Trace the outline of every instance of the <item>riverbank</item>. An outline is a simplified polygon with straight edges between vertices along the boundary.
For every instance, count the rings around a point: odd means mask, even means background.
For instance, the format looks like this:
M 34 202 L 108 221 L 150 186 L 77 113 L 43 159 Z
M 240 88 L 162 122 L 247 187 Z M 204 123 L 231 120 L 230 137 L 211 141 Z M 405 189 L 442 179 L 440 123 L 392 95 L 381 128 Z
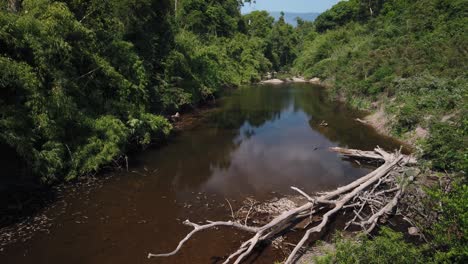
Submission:
M 67 255 L 73 255 L 87 263 L 108 262 L 121 263 L 145 257 L 145 252 L 170 249 L 185 232 L 181 220 L 189 218 L 195 221 L 203 221 L 207 219 L 229 219 L 230 209 L 224 198 L 228 199 L 235 209 L 240 208 L 245 197 L 251 197 L 260 202 L 291 196 L 290 185 L 294 182 L 310 193 L 333 189 L 363 175 L 369 171 L 369 167 L 341 159 L 326 149 L 338 145 L 367 149 L 380 145 L 390 149 L 398 148 L 399 144 L 383 138 L 373 130 L 354 121 L 355 113 L 340 103 L 326 100 L 326 90 L 306 83 L 290 83 L 278 89 L 265 85 L 255 85 L 234 90 L 225 97 L 218 99 L 219 108 L 197 111 L 193 114 L 181 113 L 179 123 L 174 123 L 176 134 L 158 149 L 149 148 L 129 157 L 129 172 L 125 166 L 109 173 L 110 178 L 92 190 L 87 198 L 84 193 L 55 200 L 60 206 L 50 209 L 44 208 L 45 216 L 52 220 L 43 226 L 31 227 L 27 230 L 37 230 L 31 238 L 8 245 L 0 256 L 0 262 L 28 263 L 34 259 L 41 263 L 62 263 Z M 219 238 L 220 232 L 211 233 L 200 237 L 201 244 L 184 248 L 182 255 L 167 261 L 185 263 L 184 260 L 199 256 L 192 263 L 206 263 L 212 257 L 231 250 L 238 245 L 239 235 L 223 233 L 230 238 L 208 250 L 205 245 Z M 268 249 L 262 256 L 264 263 L 270 263 L 281 258 L 277 251 Z M 59 247 L 65 240 L 68 246 L 62 250 L 63 254 L 48 250 Z M 320 126 L 321 120 L 327 120 L 329 127 Z M 367 141 L 358 140 L 363 136 Z M 98 249 L 103 253 L 95 254 Z M 124 241 L 133 241 L 130 245 Z
M 406 120 L 407 116 L 414 113 L 400 110 L 407 106 L 395 97 L 383 98 L 365 103 L 363 108 L 363 101 L 350 100 L 341 94 L 333 97 L 354 107 L 367 109 L 369 115 L 355 121 L 372 127 L 381 134 L 398 139 L 411 148 L 421 161 L 418 165 L 418 173 L 415 177 L 415 181 L 407 188 L 405 195 L 401 198 L 397 212 L 397 222 L 392 223 L 390 230 L 384 226 L 382 233 L 376 234 L 376 241 L 357 237 L 337 238 L 338 244 L 326 245 L 324 250 L 313 250 L 301 259 L 307 262 L 317 258 L 321 261 L 328 259 L 338 259 L 337 255 L 352 254 L 346 250 L 354 247 L 354 251 L 362 250 L 366 252 L 366 244 L 377 243 L 372 246 L 394 246 L 398 243 L 407 247 L 422 255 L 427 254 L 427 261 L 433 261 L 438 258 L 443 259 L 453 259 L 455 264 L 466 256 L 466 245 L 453 238 L 454 233 L 463 234 L 466 224 L 459 221 L 464 218 L 463 211 L 458 211 L 461 203 L 468 201 L 466 186 L 466 164 L 463 160 L 463 146 L 466 146 L 466 128 L 463 124 L 464 119 L 460 114 L 464 111 L 458 110 L 447 113 L 436 113 L 426 110 L 419 111 L 419 116 L 413 119 L 418 120 L 410 129 L 402 129 L 402 120 Z M 456 223 L 454 227 L 456 231 L 446 233 L 440 226 L 449 227 L 452 223 Z M 328 88 L 337 93 L 332 81 L 328 81 Z M 451 172 L 440 173 L 440 168 L 452 168 Z M 411 259 L 408 252 L 403 252 L 406 258 Z M 447 249 L 439 249 L 440 245 L 444 245 Z M 456 158 L 449 161 L 448 156 L 452 156 Z M 446 211 L 447 206 L 451 208 L 450 213 Z M 434 250 L 430 252 L 426 249 L 431 248 Z M 454 254 L 455 258 L 449 255 Z
M 311 234 L 323 236 L 323 229 L 336 228 L 332 222 L 335 215 L 352 211 L 355 217 L 347 222 L 345 227 L 337 226 L 346 230 L 352 224 L 359 226 L 368 233 L 372 232 L 379 222 L 385 221 L 386 217 L 392 213 L 393 209 L 397 209 L 398 201 L 409 183 L 419 174 L 408 166 L 414 166 L 418 161 L 412 157 L 404 155 L 399 152 L 389 153 L 380 148 L 370 151 L 366 151 L 337 148 L 330 148 L 329 151 L 337 152 L 348 158 L 369 162 L 369 160 L 384 163 L 371 172 L 341 187 L 317 195 L 311 196 L 297 187 L 290 187 L 308 200 L 304 205 L 291 208 L 281 208 L 282 213 L 272 217 L 265 223 L 257 225 L 248 225 L 248 221 L 252 222 L 259 221 L 258 213 L 268 212 L 272 205 L 268 203 L 257 206 L 254 201 L 250 201 L 250 208 L 247 212 L 243 224 L 237 217 L 231 207 L 233 221 L 208 221 L 208 224 L 196 224 L 187 220 L 183 223 L 194 228 L 179 244 L 176 250 L 167 254 L 149 254 L 147 258 L 160 257 L 167 257 L 175 255 L 186 241 L 190 239 L 193 234 L 215 227 L 230 226 L 248 233 L 254 233 L 253 237 L 243 243 L 239 250 L 229 256 L 228 260 L 235 257 L 237 263 L 249 256 L 257 245 L 270 240 L 284 238 L 290 229 L 301 229 L 305 231 L 302 238 L 289 255 L 285 263 L 289 264 L 294 263 L 298 254 L 311 238 Z M 289 203 L 283 202 L 280 205 Z
M 432 194 L 426 191 L 431 189 L 433 193 L 442 190 L 442 195 L 449 195 L 453 179 L 460 179 L 460 176 L 455 173 L 444 175 L 436 171 L 429 169 L 425 160 L 421 159 L 422 162 L 418 165 L 418 172 L 415 176 L 415 180 L 407 189 L 399 204 L 399 216 L 391 219 L 392 223 L 393 229 L 404 234 L 405 241 L 410 241 L 417 245 L 427 243 L 428 234 L 439 221 L 440 208 L 436 209 L 432 207 L 433 199 Z M 389 109 L 388 102 L 392 101 L 391 99 L 372 102 L 369 114 L 362 119 L 356 119 L 357 122 L 367 125 L 373 128 L 381 134 L 390 137 L 395 137 L 403 143 L 415 151 L 415 154 L 421 158 L 422 150 L 426 141 L 430 135 L 429 130 L 418 126 L 413 130 L 400 134 L 395 134 L 395 126 L 397 117 L 395 113 L 391 114 L 385 110 Z M 311 252 L 305 254 L 300 260 L 308 264 L 316 256 L 331 255 L 336 253 L 335 246 L 325 243 L 326 247 L 322 249 L 313 248 Z M 441 122 L 446 122 L 456 117 L 456 114 L 442 116 Z M 327 88 L 334 89 L 329 80 Z M 317 78 L 314 78 L 318 84 L 324 83 Z M 358 241 L 355 239 L 347 238 L 350 241 Z M 352 101 L 350 105 L 355 105 Z M 346 100 L 342 97 L 341 101 Z
M 356 118 L 356 121 L 371 127 L 381 134 L 385 136 L 397 139 L 410 149 L 417 149 L 417 142 L 421 140 L 427 139 L 429 135 L 429 131 L 419 126 L 414 131 L 410 131 L 401 136 L 395 135 L 392 131 L 392 116 L 386 112 L 386 106 L 384 101 L 378 101 L 371 103 L 373 109 L 359 107 L 359 105 L 354 104 L 348 100 L 343 95 L 336 98 L 332 97 L 332 99 L 348 104 L 352 107 L 360 110 L 364 110 L 368 114 L 362 118 L 364 119 Z M 322 87 L 328 90 L 332 90 L 334 86 L 332 80 L 322 80 L 316 77 L 310 79 L 306 79 L 303 77 L 291 75 L 289 76 L 284 76 L 280 79 L 270 79 L 261 81 L 259 84 L 264 85 L 279 85 L 287 83 L 308 83 Z
M 258 83 L 261 84 L 275 84 L 294 83 L 310 83 L 312 84 L 325 86 L 325 82 L 324 84 L 319 78 L 313 78 L 309 80 L 308 80 L 301 76 L 287 75 L 286 75 L 281 78 L 275 78 L 263 80 Z

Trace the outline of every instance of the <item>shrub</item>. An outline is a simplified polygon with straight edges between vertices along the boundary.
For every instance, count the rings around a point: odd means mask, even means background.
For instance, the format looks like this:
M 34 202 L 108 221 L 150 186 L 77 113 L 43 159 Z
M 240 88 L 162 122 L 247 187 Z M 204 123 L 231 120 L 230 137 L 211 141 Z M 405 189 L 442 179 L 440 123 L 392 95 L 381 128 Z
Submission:
M 104 165 L 107 165 L 124 152 L 127 141 L 129 135 L 129 131 L 123 122 L 112 116 L 103 116 L 95 120 L 89 120 L 92 122 L 91 129 L 91 135 L 87 140 L 86 144 L 79 147 L 75 153 L 73 153 L 72 164 L 72 168 L 66 179 L 70 180 L 78 176 L 95 172 Z
M 352 263 L 379 264 L 390 264 L 397 263 L 401 264 L 406 263 L 410 264 L 421 263 L 425 263 L 422 250 L 412 244 L 405 242 L 401 233 L 396 232 L 384 227 L 376 237 L 372 240 L 363 235 L 358 238 L 358 241 L 353 241 L 339 237 L 337 238 L 336 245 L 336 250 L 325 255 L 315 259 L 316 263 L 321 264 L 343 263 L 344 264 Z
M 468 154 L 466 150 L 468 145 L 468 120 L 465 115 L 461 120 L 454 124 L 440 122 L 433 125 L 430 130 L 430 136 L 423 146 L 424 148 L 425 158 L 431 160 L 432 166 L 433 168 L 438 170 L 463 171 L 466 173 L 468 168 Z
M 166 118 L 147 113 L 143 113 L 139 119 L 134 118 L 130 119 L 127 123 L 130 129 L 131 140 L 142 146 L 146 146 L 152 142 L 159 142 L 167 137 L 170 133 L 172 129 L 172 125 L 168 121 Z
M 396 134 L 400 135 L 406 132 L 413 130 L 420 121 L 422 117 L 420 110 L 417 105 L 417 99 L 410 95 L 404 97 L 404 101 L 403 105 L 396 107 L 395 116 L 396 114 L 396 121 L 393 125 L 393 129 L 396 133 Z
M 468 187 L 465 179 L 456 179 L 451 186 L 451 191 L 447 193 L 443 190 L 437 189 L 430 192 L 431 198 L 435 201 L 432 203 L 438 206 L 434 209 L 439 212 L 439 220 L 432 227 L 430 231 L 434 238 L 432 242 L 435 252 L 431 252 L 434 263 L 466 263 L 468 259 Z

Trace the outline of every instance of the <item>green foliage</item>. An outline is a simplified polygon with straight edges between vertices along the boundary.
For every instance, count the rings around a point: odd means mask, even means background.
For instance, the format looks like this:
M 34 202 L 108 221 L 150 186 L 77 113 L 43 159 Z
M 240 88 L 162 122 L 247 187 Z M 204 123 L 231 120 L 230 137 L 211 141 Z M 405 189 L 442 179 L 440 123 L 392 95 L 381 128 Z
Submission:
M 315 259 L 316 263 L 320 264 L 333 263 L 341 263 L 345 264 L 350 263 L 363 263 L 370 264 L 374 263 L 378 264 L 405 263 L 411 264 L 416 263 L 426 263 L 425 259 L 420 249 L 413 245 L 405 242 L 401 233 L 395 232 L 387 228 L 382 228 L 378 236 L 377 236 L 372 240 L 363 235 L 359 237 L 358 241 L 353 241 L 339 237 L 336 242 L 336 250 L 325 255 Z
M 152 142 L 156 142 L 161 141 L 167 137 L 170 133 L 172 129 L 172 125 L 165 118 L 151 114 L 147 113 L 141 115 L 140 119 L 135 118 L 131 118 L 128 122 L 128 126 L 130 129 L 130 134 L 133 141 L 142 146 L 146 146 Z
M 236 33 L 241 16 L 239 10 L 239 0 L 222 0 L 216 1 L 194 0 L 179 1 L 181 6 L 177 14 L 178 22 L 180 23 L 182 28 L 201 35 L 225 36 L 231 36 Z
M 85 144 L 78 147 L 76 152 L 71 154 L 72 155 L 72 168 L 66 179 L 71 179 L 77 176 L 95 172 L 102 166 L 107 164 L 123 153 L 129 133 L 128 129 L 122 121 L 112 116 L 103 116 L 95 120 L 90 120 L 91 132 L 92 136 L 88 137 Z
M 439 189 L 433 189 L 429 191 L 431 203 L 435 205 L 434 210 L 439 213 L 439 221 L 426 230 L 433 238 L 429 243 L 418 246 L 404 241 L 402 234 L 385 227 L 372 240 L 362 233 L 356 241 L 337 236 L 335 243 L 337 249 L 315 259 L 316 263 L 324 264 L 327 263 L 465 263 L 468 258 L 468 243 L 467 239 L 468 231 L 468 187 L 466 184 L 466 179 L 456 179 L 451 185 L 451 192 Z
M 175 94 L 179 95 L 171 98 L 180 98 L 177 100 L 165 101 L 167 105 L 172 105 L 172 107 L 179 107 L 190 99 L 192 104 L 208 99 L 218 93 L 221 87 L 233 85 L 239 85 L 243 83 L 259 80 L 262 73 L 267 71 L 271 67 L 271 63 L 265 58 L 264 52 L 266 44 L 262 39 L 254 37 L 249 37 L 243 34 L 236 34 L 230 38 L 218 37 L 220 38 L 213 38 L 208 42 L 202 41 L 200 37 L 191 32 L 182 30 L 176 35 L 176 48 L 171 52 L 166 61 L 166 76 L 173 76 L 173 88 L 168 88 Z
M 95 171 L 123 153 L 130 135 L 125 124 L 131 116 L 149 116 L 148 111 L 153 108 L 149 96 L 153 94 L 158 81 L 148 75 L 147 70 L 155 69 L 156 64 L 145 64 L 139 54 L 144 54 L 149 61 L 162 59 L 152 53 L 153 47 L 147 47 L 140 42 L 132 43 L 125 38 L 149 26 L 140 19 L 138 24 L 129 25 L 131 20 L 136 21 L 127 11 L 136 5 L 134 1 L 47 1 L 34 1 L 24 0 L 21 12 L 15 13 L 0 11 L 0 48 L 0 68 L 3 74 L 0 78 L 1 99 L 0 139 L 15 149 L 43 182 L 49 182 L 66 177 L 68 179 Z M 168 1 L 149 1 L 138 1 L 144 6 L 161 4 Z M 151 23 L 162 18 L 151 18 L 151 14 L 145 14 L 146 23 Z M 149 132 L 154 133 L 155 126 L 148 126 Z M 167 134 L 167 125 L 159 127 Z M 150 31 L 146 36 L 154 38 Z M 154 122 L 148 118 L 147 124 Z
M 429 139 L 425 142 L 424 147 L 425 157 L 431 161 L 433 168 L 441 170 L 458 171 L 462 171 L 466 172 L 468 168 L 468 156 L 467 152 L 468 138 L 468 120 L 465 113 L 462 119 L 455 124 L 443 123 L 437 123 L 431 126 Z
M 315 22 L 316 28 L 318 32 L 324 32 L 331 29 L 334 29 L 347 23 L 351 21 L 356 18 L 359 10 L 359 6 L 356 1 L 341 1 L 335 5 L 329 10 L 325 12 L 318 16 Z
M 57 142 L 47 142 L 42 146 L 42 150 L 37 154 L 36 164 L 34 166 L 34 171 L 40 175 L 41 175 L 41 182 L 52 182 L 57 174 L 63 173 L 66 165 L 64 161 L 63 157 L 67 155 L 65 149 L 63 145 Z
M 394 127 L 395 131 L 400 134 L 412 130 L 419 124 L 424 122 L 424 119 L 430 116 L 436 116 L 440 117 L 440 113 L 450 113 L 461 107 L 466 97 L 463 91 L 467 89 L 466 84 L 462 79 L 449 80 L 445 78 L 439 78 L 426 74 L 404 79 L 397 79 L 394 83 L 394 88 L 395 100 L 389 106 L 389 110 L 396 115 Z
M 436 210 L 440 212 L 439 221 L 432 227 L 431 232 L 434 238 L 432 242 L 436 252 L 431 252 L 433 255 L 433 263 L 465 263 L 468 259 L 468 187 L 466 184 L 466 179 L 462 182 L 458 180 L 452 184 L 452 189 L 448 194 L 441 190 L 436 190 L 431 192 L 431 197 L 437 205 Z
M 286 68 L 286 69 L 290 68 L 293 62 L 297 56 L 295 49 L 298 43 L 298 37 L 296 32 L 293 27 L 285 22 L 284 15 L 282 15 L 277 22 L 273 25 L 272 31 L 268 40 L 268 45 L 267 50 L 266 57 L 272 62 L 274 69 L 278 71 Z
M 256 11 L 242 17 L 246 33 L 250 36 L 249 42 L 253 42 L 258 43 L 256 48 L 260 50 L 272 65 L 270 67 L 277 71 L 284 69 L 289 69 L 296 57 L 296 49 L 299 42 L 299 36 L 296 30 L 290 25 L 285 22 L 284 16 L 280 17 L 278 21 L 274 23 L 274 18 L 270 16 L 266 11 Z M 260 63 L 265 64 L 263 58 Z
M 361 108 L 369 108 L 371 102 L 380 101 L 385 106 L 394 135 L 403 136 L 419 127 L 429 129 L 429 138 L 421 141 L 424 158 L 428 160 L 433 169 L 466 173 L 468 163 L 467 148 L 467 128 L 466 109 L 467 101 L 466 50 L 467 40 L 466 36 L 468 7 L 466 0 L 428 0 L 406 1 L 402 0 L 372 1 L 351 0 L 341 2 L 317 18 L 313 28 L 309 28 L 310 38 L 306 39 L 303 48 L 294 64 L 294 72 L 327 80 L 332 83 L 334 94 Z M 405 242 L 401 235 L 384 229 L 382 233 L 374 239 L 360 238 L 358 242 L 339 240 L 336 251 L 318 259 L 320 263 L 465 263 L 468 258 L 467 240 L 467 191 L 465 174 L 464 182 L 455 182 L 450 192 L 432 191 L 433 203 L 440 214 L 440 220 L 428 231 L 435 240 L 420 248 Z
M 163 139 L 170 133 L 171 125 L 159 114 L 172 114 L 184 107 L 213 99 L 225 87 L 260 80 L 262 74 L 274 67 L 268 58 L 276 58 L 275 67 L 281 67 L 280 63 L 292 63 L 293 43 L 287 35 L 293 33 L 292 28 L 284 23 L 273 23 L 273 19 L 264 12 L 259 15 L 264 21 L 254 20 L 259 29 L 246 28 L 246 20 L 240 13 L 241 1 L 234 0 L 212 1 L 193 0 L 180 2 L 176 15 L 172 0 L 118 0 L 114 1 L 86 0 L 23 0 L 19 10 L 14 10 L 4 3 L 0 7 L 0 117 L 0 142 L 14 149 L 37 178 L 48 183 L 95 172 L 123 155 L 129 144 L 145 146 Z M 274 40 L 273 30 L 282 36 Z M 264 31 L 263 22 L 270 29 Z
M 406 78 L 421 75 L 421 71 L 434 78 L 446 77 L 447 79 L 460 78 L 457 83 L 467 83 L 464 79 L 464 60 L 465 56 L 459 47 L 467 43 L 463 33 L 465 19 L 459 15 L 447 17 L 454 7 L 436 8 L 439 1 L 434 0 L 416 1 L 412 3 L 405 1 L 390 0 L 385 2 L 378 13 L 374 10 L 374 18 L 369 20 L 362 20 L 358 18 L 352 18 L 344 24 L 315 37 L 304 44 L 304 48 L 295 64 L 295 68 L 297 72 L 334 79 L 341 93 L 362 96 L 371 96 L 379 91 L 391 92 L 396 90 L 394 80 L 398 78 Z M 408 25 L 430 22 L 432 24 L 432 28 Z M 363 81 L 369 82 L 373 85 L 361 89 L 357 83 Z M 351 5 L 354 1 L 346 1 L 338 5 Z M 316 28 L 320 23 L 319 18 L 315 23 Z M 376 87 L 371 89 L 369 94 L 369 87 Z
M 242 19 L 248 35 L 257 37 L 266 38 L 270 36 L 275 20 L 267 11 L 254 11 L 250 13 L 243 16 Z
M 461 128 L 451 123 L 442 127 L 436 124 L 447 115 L 454 115 L 458 119 L 467 103 L 466 53 L 461 47 L 467 46 L 466 30 L 468 9 L 465 1 L 420 0 L 414 1 L 389 0 L 385 1 L 365 1 L 352 0 L 341 2 L 320 16 L 315 23 L 315 34 L 309 33 L 312 37 L 303 44 L 303 49 L 294 63 L 294 72 L 310 77 L 317 77 L 328 80 L 334 84 L 332 90 L 335 95 L 356 106 L 366 108 L 376 101 L 383 101 L 391 123 L 393 133 L 398 136 L 403 136 L 419 127 L 432 130 L 430 141 L 425 148 L 427 159 L 433 159 L 434 167 L 438 169 L 466 169 L 466 165 L 460 165 L 467 159 L 462 153 L 466 145 L 466 136 Z M 440 146 L 446 140 L 446 147 Z

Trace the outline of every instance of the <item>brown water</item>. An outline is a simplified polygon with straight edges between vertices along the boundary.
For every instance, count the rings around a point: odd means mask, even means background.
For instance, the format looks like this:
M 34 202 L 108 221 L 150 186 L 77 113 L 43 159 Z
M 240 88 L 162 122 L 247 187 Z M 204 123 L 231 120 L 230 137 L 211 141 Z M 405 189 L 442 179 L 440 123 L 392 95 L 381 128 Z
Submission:
M 0 252 L 0 263 L 70 264 L 75 263 L 117 264 L 122 263 L 215 263 L 238 247 L 244 235 L 228 229 L 210 231 L 195 236 L 176 256 L 164 259 L 145 259 L 148 252 L 157 253 L 171 251 L 190 229 L 182 225 L 182 220 L 202 221 L 207 219 L 216 220 L 228 220 L 230 213 L 224 199 L 229 199 L 236 208 L 245 197 L 253 197 L 260 201 L 291 194 L 290 186 L 299 186 L 309 193 L 335 188 L 366 174 L 369 170 L 347 161 L 328 151 L 327 147 L 338 146 L 372 150 L 377 145 L 389 149 L 398 148 L 398 143 L 376 134 L 374 130 L 353 120 L 359 115 L 341 104 L 328 102 L 324 89 L 307 84 L 288 84 L 277 86 L 260 86 L 246 87 L 233 92 L 222 100 L 218 109 L 211 111 L 191 128 L 174 137 L 168 144 L 160 148 L 146 151 L 131 159 L 130 171 L 115 172 L 101 187 L 86 191 L 86 187 L 59 200 L 53 208 L 46 210 L 46 215 L 54 220 L 48 232 L 37 232 L 30 240 L 9 245 Z M 270 263 L 283 257 L 279 252 L 268 248 L 251 261 L 256 263 Z M 320 127 L 322 119 L 328 123 L 329 127 Z

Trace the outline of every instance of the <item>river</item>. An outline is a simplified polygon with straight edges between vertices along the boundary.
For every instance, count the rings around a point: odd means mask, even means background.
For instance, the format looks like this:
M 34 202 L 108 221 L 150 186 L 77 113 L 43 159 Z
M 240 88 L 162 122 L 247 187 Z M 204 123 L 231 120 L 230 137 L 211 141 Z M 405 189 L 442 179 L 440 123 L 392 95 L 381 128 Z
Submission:
M 190 229 L 181 224 L 186 219 L 196 221 L 229 219 L 230 210 L 226 203 L 226 198 L 237 208 L 245 198 L 252 197 L 260 201 L 294 194 L 289 186 L 297 186 L 310 193 L 332 189 L 352 181 L 365 174 L 371 170 L 344 159 L 326 149 L 333 146 L 356 148 L 365 150 L 373 148 L 377 145 L 390 150 L 397 148 L 399 143 L 377 134 L 374 130 L 354 120 L 363 115 L 339 103 L 329 101 L 323 88 L 307 84 L 296 84 L 249 86 L 230 92 L 219 103 L 219 107 L 208 112 L 192 126 L 177 134 L 166 144 L 156 149 L 150 149 L 131 157 L 129 171 L 123 170 L 106 174 L 101 187 L 85 190 L 86 186 L 58 199 L 53 206 L 43 212 L 50 219 L 50 227 L 43 231 L 36 232 L 31 239 L 6 246 L 0 253 L 0 263 L 70 264 L 171 263 L 215 263 L 236 249 L 245 235 L 228 229 L 209 231 L 195 236 L 176 256 L 164 259 L 145 259 L 148 252 L 158 253 L 171 251 Z M 258 258 L 251 260 L 256 263 L 271 263 L 275 260 L 281 260 L 282 254 L 268 247 Z M 320 126 L 325 121 L 329 126 Z

